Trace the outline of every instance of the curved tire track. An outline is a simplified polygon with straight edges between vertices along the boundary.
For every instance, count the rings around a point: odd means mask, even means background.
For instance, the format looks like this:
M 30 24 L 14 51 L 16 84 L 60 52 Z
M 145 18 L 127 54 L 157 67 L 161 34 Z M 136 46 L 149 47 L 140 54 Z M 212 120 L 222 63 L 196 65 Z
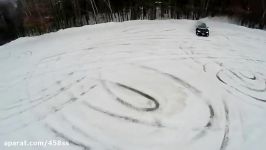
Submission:
M 114 83 L 109 81 L 109 82 L 118 86 L 121 88 L 123 88 L 133 92 L 140 95 L 144 97 L 150 101 L 152 101 L 154 103 L 154 107 L 148 108 L 141 108 L 134 106 L 134 105 L 127 102 L 125 101 L 127 100 L 122 99 L 114 94 L 110 88 L 108 88 L 105 82 L 108 82 L 102 80 L 102 84 L 104 88 L 107 92 L 111 95 L 120 103 L 128 107 L 138 111 L 144 111 L 148 112 L 150 111 L 154 111 L 158 109 L 160 105 L 158 101 L 156 99 L 149 95 L 143 92 L 136 89 L 120 83 Z
M 265 102 L 266 102 L 266 97 L 265 99 L 256 97 L 250 94 L 244 92 L 238 88 L 233 85 L 229 84 L 222 78 L 220 74 L 225 70 L 222 69 L 216 73 L 216 77 L 219 81 L 233 89 L 238 92 L 249 97 L 258 101 Z M 263 83 L 265 84 L 265 88 L 263 89 L 256 89 L 245 86 L 244 87 L 252 91 L 259 92 L 266 92 L 266 81 Z M 245 81 L 234 72 L 229 71 L 233 74 L 233 75 L 245 83 Z

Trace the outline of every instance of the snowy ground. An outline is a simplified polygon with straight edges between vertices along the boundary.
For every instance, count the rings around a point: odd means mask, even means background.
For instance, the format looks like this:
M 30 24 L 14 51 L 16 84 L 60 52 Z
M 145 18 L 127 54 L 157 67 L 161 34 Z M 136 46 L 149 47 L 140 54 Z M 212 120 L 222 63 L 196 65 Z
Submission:
M 266 150 L 266 32 L 215 21 L 206 20 L 210 28 L 210 37 L 196 37 L 194 31 L 196 21 L 184 20 L 167 20 L 165 21 L 135 21 L 120 23 L 110 23 L 69 29 L 36 37 L 22 38 L 0 47 L 0 149 L 42 149 L 55 150 L 59 149 L 72 150 L 90 149 L 95 150 L 227 150 Z M 23 147 L 7 147 L 3 145 L 7 141 L 40 141 L 54 139 L 68 141 L 71 146 Z

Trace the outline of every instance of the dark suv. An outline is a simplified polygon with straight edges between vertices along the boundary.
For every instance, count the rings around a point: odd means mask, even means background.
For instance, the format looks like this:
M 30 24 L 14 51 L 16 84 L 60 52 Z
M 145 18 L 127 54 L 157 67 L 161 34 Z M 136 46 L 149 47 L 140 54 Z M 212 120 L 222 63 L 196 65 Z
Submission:
M 207 25 L 204 23 L 199 23 L 201 24 L 197 25 L 196 30 L 196 35 L 200 36 L 204 36 L 208 37 L 209 35 L 209 31 Z

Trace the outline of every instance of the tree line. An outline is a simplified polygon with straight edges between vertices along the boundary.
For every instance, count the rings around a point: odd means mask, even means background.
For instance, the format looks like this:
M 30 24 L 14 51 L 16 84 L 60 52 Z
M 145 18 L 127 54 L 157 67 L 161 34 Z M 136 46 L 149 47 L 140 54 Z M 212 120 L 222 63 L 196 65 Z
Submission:
M 157 19 L 198 19 L 209 16 L 226 16 L 234 18 L 239 21 L 239 24 L 253 28 L 266 29 L 266 0 L 17 0 L 16 6 L 5 3 L 5 6 L 0 3 L 0 32 L 7 31 L 11 31 L 4 34 L 11 34 L 15 37 L 37 35 L 66 28 L 113 21 L 122 21 L 142 19 L 146 19 L 150 20 Z

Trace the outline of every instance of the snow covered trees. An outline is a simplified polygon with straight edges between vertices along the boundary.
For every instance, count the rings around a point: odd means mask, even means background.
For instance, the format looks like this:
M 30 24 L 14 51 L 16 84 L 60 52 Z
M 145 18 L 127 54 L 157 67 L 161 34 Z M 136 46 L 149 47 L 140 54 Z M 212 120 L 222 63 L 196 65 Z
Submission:
M 166 19 L 170 18 L 175 19 L 183 18 L 190 19 L 197 19 L 209 16 L 216 16 L 222 15 L 237 18 L 240 24 L 255 28 L 265 28 L 266 20 L 266 4 L 265 0 L 0 0 L 0 29 L 1 35 L 13 34 L 13 36 L 20 36 L 24 35 L 24 29 L 27 36 L 28 35 L 34 35 L 59 30 L 59 29 L 90 24 L 100 23 L 112 21 L 121 21 L 141 19 Z M 4 25 L 10 32 L 4 34 Z
M 38 10 L 39 17 L 48 16 L 44 14 L 49 14 L 49 19 L 54 18 L 52 28 L 55 29 L 65 28 L 75 26 L 81 26 L 87 24 L 92 24 L 113 21 L 120 21 L 140 19 L 151 19 L 172 18 L 179 19 L 177 18 L 197 19 L 208 16 L 223 15 L 237 17 L 241 21 L 242 25 L 247 25 L 251 27 L 256 27 L 257 24 L 261 28 L 265 27 L 266 13 L 265 0 L 144 0 L 127 0 L 129 1 L 121 0 L 19 0 L 23 2 L 25 8 L 25 12 L 32 9 Z

